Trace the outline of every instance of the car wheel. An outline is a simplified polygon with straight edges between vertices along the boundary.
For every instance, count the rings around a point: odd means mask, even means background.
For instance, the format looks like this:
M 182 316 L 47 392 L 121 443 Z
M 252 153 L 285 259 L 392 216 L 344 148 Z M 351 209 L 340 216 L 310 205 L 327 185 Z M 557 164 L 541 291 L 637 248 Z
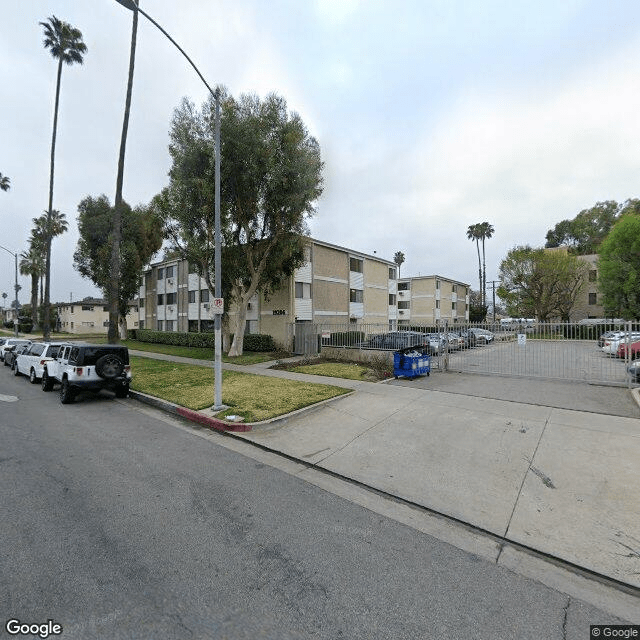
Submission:
M 128 383 L 126 384 L 122 384 L 117 386 L 115 390 L 115 394 L 116 398 L 124 398 L 128 397 L 129 391 L 129 387 Z
M 69 384 L 68 379 L 65 378 L 62 382 L 60 393 L 60 399 L 62 404 L 70 404 L 73 400 L 73 393 Z
M 101 377 L 107 379 L 112 379 L 121 375 L 124 370 L 124 363 L 115 355 L 111 354 L 107 354 L 97 360 L 95 368 L 96 373 Z
M 49 377 L 46 368 L 43 372 L 42 381 L 42 387 L 43 391 L 48 392 L 52 390 L 53 388 L 53 379 Z
M 29 376 L 29 380 L 31 384 L 37 384 L 37 379 L 34 368 L 31 368 Z

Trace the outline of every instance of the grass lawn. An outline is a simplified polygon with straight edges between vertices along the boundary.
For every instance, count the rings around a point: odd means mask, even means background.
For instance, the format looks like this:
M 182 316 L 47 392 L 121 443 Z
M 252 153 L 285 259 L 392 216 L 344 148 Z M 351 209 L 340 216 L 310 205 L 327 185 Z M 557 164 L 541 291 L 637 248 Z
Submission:
M 329 362 L 305 365 L 292 367 L 288 369 L 290 371 L 315 375 L 326 376 L 356 380 L 366 380 L 370 378 L 372 373 L 370 368 L 357 363 Z
M 348 393 L 348 389 L 322 384 L 306 383 L 277 378 L 228 371 L 224 371 L 222 403 L 231 407 L 218 415 L 222 417 L 233 414 L 242 416 L 246 422 L 254 422 L 276 417 L 327 399 Z M 142 357 L 130 356 L 133 376 L 132 389 L 157 397 L 194 410 L 198 410 L 214 405 L 214 373 L 212 368 L 162 361 Z

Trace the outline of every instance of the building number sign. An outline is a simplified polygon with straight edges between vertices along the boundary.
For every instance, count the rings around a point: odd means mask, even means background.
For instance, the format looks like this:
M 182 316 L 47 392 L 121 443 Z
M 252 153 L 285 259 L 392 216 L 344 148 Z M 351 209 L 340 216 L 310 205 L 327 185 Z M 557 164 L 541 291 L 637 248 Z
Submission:
M 272 315 L 282 316 L 286 315 L 286 310 L 282 309 L 274 309 L 272 313 L 274 314 Z

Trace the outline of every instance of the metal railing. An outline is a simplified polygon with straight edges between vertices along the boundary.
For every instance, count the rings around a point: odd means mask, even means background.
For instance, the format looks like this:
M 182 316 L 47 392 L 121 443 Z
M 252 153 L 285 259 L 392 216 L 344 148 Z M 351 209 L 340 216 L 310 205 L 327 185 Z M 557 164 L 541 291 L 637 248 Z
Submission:
M 523 321 L 506 325 L 498 323 L 472 324 L 449 323 L 441 321 L 433 325 L 420 325 L 402 326 L 392 332 L 387 324 L 362 323 L 326 324 L 296 324 L 292 329 L 295 337 L 296 351 L 307 355 L 320 353 L 323 348 L 331 347 L 348 350 L 392 352 L 410 346 L 429 348 L 432 355 L 432 369 L 499 375 L 579 381 L 630 386 L 640 379 L 640 322 L 603 322 L 595 324 Z

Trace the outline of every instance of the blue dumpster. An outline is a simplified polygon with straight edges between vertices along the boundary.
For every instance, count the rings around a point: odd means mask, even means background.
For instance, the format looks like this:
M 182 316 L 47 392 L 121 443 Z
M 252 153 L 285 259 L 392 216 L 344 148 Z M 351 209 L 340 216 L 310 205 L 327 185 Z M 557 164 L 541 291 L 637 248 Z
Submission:
M 423 350 L 413 347 L 401 350 L 394 353 L 394 375 L 396 379 L 400 376 L 411 378 L 423 375 L 430 376 L 430 355 L 428 350 Z

